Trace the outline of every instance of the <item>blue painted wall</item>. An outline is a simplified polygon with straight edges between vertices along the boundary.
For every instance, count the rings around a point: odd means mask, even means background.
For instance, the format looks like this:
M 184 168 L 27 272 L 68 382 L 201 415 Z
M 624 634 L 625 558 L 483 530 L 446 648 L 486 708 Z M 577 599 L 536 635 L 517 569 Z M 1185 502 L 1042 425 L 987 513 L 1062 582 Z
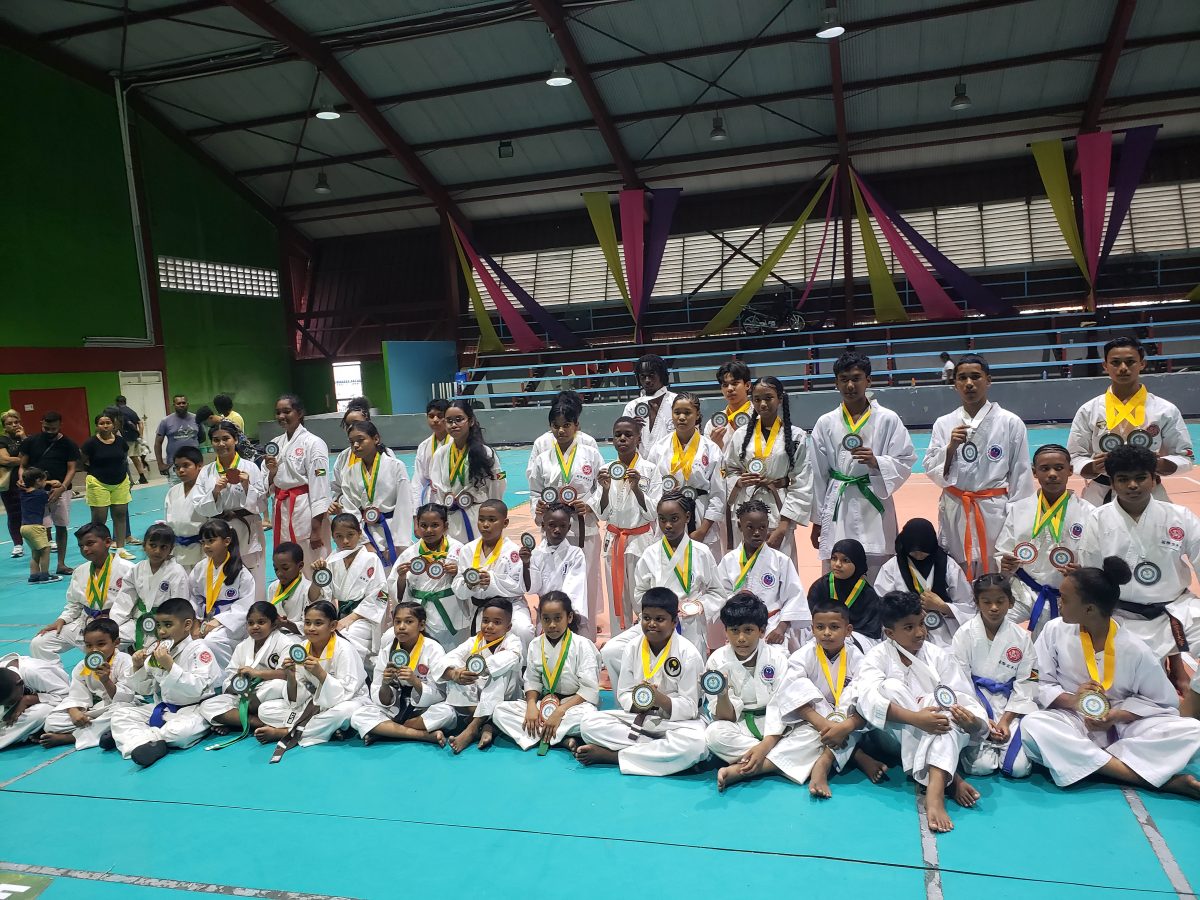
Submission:
M 384 363 L 392 414 L 424 413 L 426 404 L 431 398 L 431 384 L 452 381 L 457 368 L 456 346 L 453 341 L 384 341 L 382 345 Z

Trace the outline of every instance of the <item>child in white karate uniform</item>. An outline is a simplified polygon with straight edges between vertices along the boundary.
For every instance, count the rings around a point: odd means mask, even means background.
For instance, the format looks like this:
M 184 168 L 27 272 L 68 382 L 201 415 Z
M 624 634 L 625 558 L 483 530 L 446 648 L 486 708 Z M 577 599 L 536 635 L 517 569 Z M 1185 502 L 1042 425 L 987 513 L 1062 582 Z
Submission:
M 575 632 L 576 619 L 571 599 L 565 592 L 554 590 L 541 595 L 539 605 L 542 634 L 529 645 L 526 655 L 523 684 L 524 700 L 502 701 L 493 712 L 493 724 L 525 751 L 539 743 L 542 755 L 552 746 L 562 745 L 572 753 L 577 747 L 582 719 L 596 710 L 599 702 L 599 653 L 589 639 Z
M 942 647 L 949 647 L 954 633 L 976 613 L 970 585 L 958 564 L 940 545 L 933 524 L 926 519 L 916 518 L 907 522 L 894 542 L 896 555 L 883 565 L 875 582 L 875 590 L 879 596 L 892 591 L 910 591 L 918 595 L 925 611 L 925 622 L 930 641 Z
M 116 622 L 106 617 L 98 617 L 87 624 L 84 630 L 85 658 L 72 671 L 67 695 L 46 718 L 41 744 L 48 747 L 73 744 L 77 751 L 99 746 L 103 736 L 109 731 L 112 712 L 117 702 L 130 702 L 133 696 L 126 691 L 119 693 L 120 687 L 127 679 L 132 667 L 131 656 L 118 650 L 120 636 Z M 105 661 L 94 669 L 87 664 L 97 653 Z
M 426 608 L 419 603 L 404 601 L 395 605 L 391 635 L 381 643 L 380 654 L 375 666 L 368 702 L 358 708 L 351 717 L 351 726 L 368 746 L 378 740 L 432 742 L 444 747 L 447 740 L 441 730 L 427 731 L 421 718 L 422 712 L 445 698 L 444 690 L 434 674 L 440 667 L 446 651 L 425 633 L 427 618 Z
M 413 509 L 411 502 L 412 492 L 404 462 L 388 452 L 375 425 L 368 420 L 350 425 L 348 431 L 351 452 L 340 472 L 340 494 L 330 508 L 333 513 L 351 513 L 361 521 L 364 544 L 368 544 L 388 568 L 394 564 L 399 552 L 411 544 Z
M 176 544 L 174 557 L 188 573 L 200 561 L 203 555 L 199 534 L 200 528 L 208 518 L 197 510 L 192 495 L 194 488 L 204 464 L 204 458 L 197 447 L 180 447 L 174 455 L 173 464 L 179 482 L 170 486 L 164 501 L 164 519 L 175 535 Z
M 23 742 L 42 729 L 47 719 L 68 694 L 69 685 L 62 667 L 55 661 L 37 659 L 12 653 L 0 657 L 0 750 Z
M 155 616 L 157 643 L 133 653 L 130 674 L 117 690 L 133 695 L 133 702 L 117 704 L 111 715 L 112 742 L 124 757 L 146 768 L 166 755 L 168 748 L 182 749 L 195 744 L 209 729 L 199 710 L 201 701 L 216 692 L 221 678 L 221 668 L 214 652 L 203 639 L 193 638 L 196 614 L 191 602 L 183 598 L 170 598 L 157 608 Z
M 264 700 L 283 697 L 286 675 L 282 666 L 291 648 L 300 639 L 279 629 L 282 622 L 275 604 L 265 601 L 257 601 L 251 605 L 246 618 L 247 637 L 238 644 L 224 673 L 222 692 L 203 701 L 200 706 L 200 714 L 221 734 L 233 729 L 244 728 L 244 734 L 257 730 L 264 724 L 258 716 L 258 709 Z M 241 696 L 233 687 L 233 680 L 239 675 L 250 679 L 251 689 L 246 695 L 245 726 L 241 720 Z
M 412 500 L 411 509 L 418 510 L 427 503 L 440 502 L 440 498 L 434 497 L 430 472 L 432 457 L 449 439 L 445 422 L 445 415 L 449 404 L 447 400 L 439 398 L 428 402 L 426 408 L 426 416 L 431 435 L 423 440 L 417 447 L 411 481 Z
M 271 441 L 277 449 L 277 454 L 265 456 L 265 465 L 275 502 L 273 528 L 275 545 L 287 541 L 297 543 L 304 549 L 306 567 L 311 567 L 312 562 L 327 555 L 330 547 L 330 535 L 327 514 L 331 499 L 331 488 L 328 473 L 328 447 L 324 441 L 307 430 L 303 425 L 306 409 L 303 401 L 295 394 L 285 394 L 278 399 L 275 406 L 276 421 L 286 430 Z
M 304 559 L 302 547 L 292 542 L 284 542 L 275 547 L 272 558 L 276 579 L 268 585 L 266 593 L 267 600 L 276 610 L 280 619 L 279 626 L 295 635 L 300 633 L 304 608 L 307 604 L 311 582 L 304 576 L 303 567 Z
M 429 471 L 432 501 L 446 505 L 450 515 L 448 536 L 461 543 L 471 542 L 478 537 L 478 516 L 482 503 L 489 499 L 502 499 L 505 492 L 506 480 L 495 451 L 484 443 L 482 431 L 469 399 L 459 399 L 449 403 L 445 419 L 450 440 L 433 454 Z
M 201 529 L 201 540 L 205 558 L 195 566 L 190 574 L 190 591 L 196 614 L 194 637 L 203 639 L 215 655 L 222 670 L 227 665 L 238 642 L 245 637 L 245 618 L 250 606 L 255 600 L 256 587 L 251 573 L 241 562 L 238 536 L 230 524 L 222 519 L 210 519 Z
M 587 564 L 583 551 L 568 540 L 573 514 L 569 507 L 556 503 L 547 508 L 542 517 L 543 540 L 531 551 L 523 545 L 520 550 L 522 566 L 522 585 L 524 593 L 541 596 L 552 591 L 563 592 L 569 597 L 587 597 Z M 590 638 L 594 631 L 587 619 L 577 614 L 573 614 L 576 631 Z
M 618 710 L 595 711 L 584 718 L 581 727 L 582 744 L 574 753 L 581 764 L 617 764 L 624 775 L 669 775 L 683 771 L 708 758 L 704 723 L 699 717 L 699 683 L 705 662 L 693 645 L 676 633 L 679 602 L 674 592 L 662 586 L 645 591 L 640 606 L 641 639 L 628 643 L 616 691 Z
M 904 772 L 926 787 L 926 810 L 931 831 L 948 832 L 954 828 L 944 803 L 947 790 L 961 807 L 974 807 L 980 793 L 957 773 L 961 754 L 973 736 L 987 730 L 984 715 L 964 671 L 952 654 L 928 640 L 921 598 L 911 591 L 893 591 L 882 596 L 879 611 L 886 639 L 869 650 L 861 666 L 855 694 L 855 709 L 886 744 L 897 745 Z
M 1200 779 L 1182 771 L 1200 748 L 1200 722 L 1179 716 L 1178 698 L 1156 654 L 1113 617 L 1122 586 L 1131 580 L 1131 569 L 1123 559 L 1111 556 L 1103 559 L 1103 568 L 1080 567 L 1065 578 L 1061 587 L 1060 618 L 1048 623 L 1037 642 L 1040 711 L 1027 715 L 1022 722 L 1024 749 L 1032 760 L 1047 766 L 1057 786 L 1067 786 L 1095 774 L 1138 787 L 1150 787 L 1200 800 Z
M 539 458 L 552 448 L 553 444 L 557 442 L 557 438 L 552 427 L 536 437 L 531 445 L 529 458 L 526 467 L 526 481 L 532 481 L 533 472 Z M 583 400 L 577 392 L 570 390 L 559 391 L 552 402 L 552 406 L 564 403 L 570 404 L 574 410 L 574 421 L 579 422 L 581 418 L 584 408 Z M 577 434 L 580 446 L 597 449 L 596 441 L 591 435 L 582 430 L 577 430 Z
M 171 597 L 189 597 L 191 592 L 188 572 L 174 557 L 176 536 L 168 525 L 157 523 L 148 527 L 143 539 L 143 549 L 147 559 L 135 563 L 129 576 L 125 578 L 121 596 L 114 604 L 111 615 L 119 625 L 121 642 L 135 651 L 143 647 L 146 639 L 153 639 L 153 633 L 145 634 L 142 626 L 144 617 L 151 616 L 161 603 Z
M 111 612 L 117 606 L 134 565 L 109 551 L 113 543 L 108 527 L 102 523 L 88 523 L 76 530 L 75 535 L 80 552 L 89 565 L 76 567 L 72 573 L 66 592 L 65 604 L 57 619 L 40 630 L 30 642 L 30 655 L 36 659 L 57 660 L 66 651 L 83 648 L 83 629 L 87 622 L 107 611 Z
M 458 573 L 458 555 L 462 545 L 447 536 L 448 516 L 446 507 L 438 503 L 427 503 L 419 508 L 417 514 L 418 542 L 402 552 L 389 577 L 389 596 L 395 601 L 414 602 L 424 606 L 426 613 L 424 632 L 441 647 L 456 646 L 466 637 L 471 618 L 469 604 L 454 594 L 453 579 Z M 414 562 L 421 571 L 414 571 Z
M 987 715 L 987 730 L 962 751 L 962 770 L 969 775 L 988 775 L 998 771 L 1016 778 L 1027 777 L 1032 766 L 1022 748 L 1020 718 L 1037 710 L 1037 661 L 1030 633 L 1012 622 L 1009 617 L 1014 600 L 1010 578 L 999 573 L 988 573 L 977 578 L 972 585 L 979 613 L 954 634 L 952 652 L 973 683 L 976 696 Z
M 723 544 L 721 535 L 725 522 L 725 485 L 722 473 L 723 451 L 700 433 L 701 409 L 699 397 L 691 393 L 678 393 L 670 410 L 675 428 L 652 450 L 657 460 L 659 493 L 651 498 L 657 500 L 665 493 L 680 490 L 696 502 L 696 527 L 690 536 L 708 547 L 714 558 L 719 558 Z
M 365 662 L 374 657 L 379 645 L 380 631 L 388 606 L 387 571 L 384 562 L 362 543 L 362 534 L 358 518 L 348 513 L 339 513 L 332 519 L 332 535 L 336 550 L 329 558 L 313 561 L 313 575 L 325 568 L 333 578 L 326 586 L 309 585 L 309 602 L 320 599 L 332 602 L 338 613 L 337 632 L 357 649 Z
M 479 618 L 486 600 L 498 597 L 507 598 L 513 607 L 513 615 L 510 627 L 522 646 L 522 654 L 532 638 L 533 626 L 524 592 L 523 569 L 519 547 L 503 535 L 508 523 L 508 510 L 503 501 L 492 499 L 480 505 L 477 522 L 481 537 L 460 547 L 455 558 L 456 570 L 452 585 L 456 597 L 472 609 L 469 635 L 477 631 Z M 476 577 L 467 573 L 473 571 L 478 574 L 478 581 L 473 585 L 467 581 Z

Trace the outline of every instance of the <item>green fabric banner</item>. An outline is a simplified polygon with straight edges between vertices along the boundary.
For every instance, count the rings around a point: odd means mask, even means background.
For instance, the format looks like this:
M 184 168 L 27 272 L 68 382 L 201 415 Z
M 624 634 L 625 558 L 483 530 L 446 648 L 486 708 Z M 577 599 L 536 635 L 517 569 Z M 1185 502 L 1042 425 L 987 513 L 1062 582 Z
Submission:
M 451 232 L 456 248 L 457 254 L 470 297 L 472 307 L 480 330 L 480 340 L 478 352 L 504 352 L 504 347 L 487 312 L 473 277 L 471 268 L 456 232 L 451 228 Z
M 1030 145 L 1049 201 L 1063 237 L 1084 278 L 1091 284 L 1088 265 L 1085 258 L 1076 220 L 1065 157 L 1063 141 L 1059 139 L 1034 142 Z
M 633 309 L 619 252 L 609 196 L 607 192 L 583 192 L 583 198 L 596 235 L 610 272 L 618 287 L 628 311 L 633 315 Z
M 810 216 L 834 176 L 835 170 L 831 169 L 808 204 L 795 222 L 776 247 L 759 268 L 741 288 L 714 317 L 702 331 L 700 336 L 707 336 L 719 333 L 730 327 L 744 308 L 765 283 L 771 272 L 778 264 Z
M 890 272 L 888 270 L 873 230 L 858 186 L 853 178 L 847 178 L 852 190 L 860 233 L 863 243 L 876 316 L 879 322 L 884 323 L 909 321 L 903 307 Z

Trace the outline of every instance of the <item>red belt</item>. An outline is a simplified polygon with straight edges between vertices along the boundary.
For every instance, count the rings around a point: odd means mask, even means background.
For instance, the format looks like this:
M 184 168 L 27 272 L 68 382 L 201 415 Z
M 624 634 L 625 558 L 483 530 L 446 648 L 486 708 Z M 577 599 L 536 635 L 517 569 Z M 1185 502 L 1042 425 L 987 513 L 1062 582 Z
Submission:
M 625 630 L 625 625 L 622 600 L 624 586 L 626 545 L 628 537 L 648 533 L 651 529 L 651 524 L 647 523 L 635 528 L 621 528 L 611 524 L 606 524 L 606 529 L 617 536 L 613 554 L 612 587 L 614 611 L 620 623 L 621 629 Z M 615 632 L 610 623 L 610 631 Z
M 995 488 L 976 491 L 964 491 L 954 486 L 947 486 L 944 490 L 961 502 L 965 514 L 964 555 L 968 581 L 974 579 L 974 563 L 972 558 L 973 540 L 973 523 L 978 532 L 980 547 L 980 560 L 982 573 L 988 573 L 988 559 L 986 526 L 982 510 L 976 500 L 1007 495 L 1007 488 Z
M 292 523 L 296 498 L 309 492 L 309 488 L 306 484 L 296 487 L 284 489 L 280 488 L 275 488 L 274 531 L 274 538 L 276 548 L 281 542 L 281 521 L 283 504 L 286 500 L 288 506 L 287 517 L 289 540 L 296 543 L 296 539 Z

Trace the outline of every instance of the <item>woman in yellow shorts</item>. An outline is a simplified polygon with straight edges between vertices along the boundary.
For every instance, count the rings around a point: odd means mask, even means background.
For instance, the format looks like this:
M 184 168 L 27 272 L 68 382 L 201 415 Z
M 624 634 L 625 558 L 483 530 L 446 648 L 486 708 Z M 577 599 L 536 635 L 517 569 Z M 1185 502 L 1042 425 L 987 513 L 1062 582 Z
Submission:
M 128 443 L 118 432 L 119 414 L 115 409 L 107 409 L 95 417 L 96 434 L 80 446 L 83 465 L 87 474 L 85 485 L 85 499 L 91 510 L 92 523 L 105 524 L 111 509 L 113 526 L 112 530 L 118 554 L 125 559 L 135 558 L 125 548 L 128 532 L 128 505 L 131 499 L 131 485 L 128 466 Z

